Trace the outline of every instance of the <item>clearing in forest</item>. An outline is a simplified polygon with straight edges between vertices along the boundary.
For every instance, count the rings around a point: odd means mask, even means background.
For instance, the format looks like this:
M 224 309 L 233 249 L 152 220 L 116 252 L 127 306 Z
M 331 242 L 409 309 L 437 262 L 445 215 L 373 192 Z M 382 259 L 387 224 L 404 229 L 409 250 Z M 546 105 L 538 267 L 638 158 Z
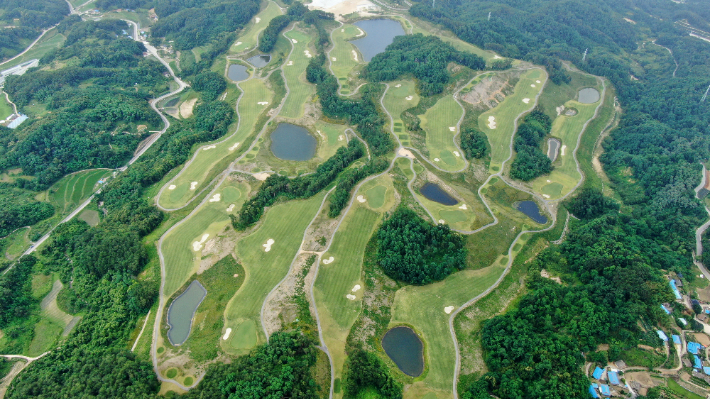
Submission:
M 293 29 L 284 34 L 291 42 L 293 50 L 287 60 L 283 67 L 284 76 L 289 90 L 289 94 L 285 101 L 279 116 L 293 119 L 300 118 L 303 114 L 305 105 L 315 93 L 315 86 L 306 81 L 305 72 L 310 60 L 305 53 L 312 54 L 315 50 L 308 48 L 312 40 L 311 36 L 299 30 Z
M 515 132 L 515 121 L 520 115 L 533 109 L 536 97 L 542 89 L 547 79 L 547 73 L 538 67 L 522 73 L 513 94 L 508 96 L 496 107 L 480 115 L 478 119 L 479 129 L 487 135 L 491 148 L 490 172 L 495 173 L 499 172 L 503 162 L 511 156 L 512 137 Z
M 384 97 L 383 102 L 385 109 L 389 112 L 392 117 L 393 124 L 392 129 L 393 133 L 399 138 L 403 146 L 410 146 L 410 138 L 406 131 L 405 126 L 401 118 L 401 114 L 406 110 L 418 105 L 420 98 L 416 92 L 415 83 L 413 80 L 389 81 L 389 87 Z
M 243 32 L 229 50 L 229 54 L 237 54 L 253 48 L 257 46 L 260 33 L 265 29 L 273 18 L 282 14 L 281 8 L 273 1 L 268 1 L 267 7 L 258 14 L 256 16 L 248 25 Z
M 451 94 L 442 98 L 422 116 L 420 116 L 422 129 L 426 131 L 426 145 L 429 151 L 429 161 L 441 169 L 448 171 L 457 171 L 463 169 L 465 166 L 462 153 L 455 143 L 454 139 L 458 134 L 458 124 L 464 112 L 463 108 L 457 102 Z
M 259 118 L 266 110 L 273 98 L 273 94 L 266 86 L 265 82 L 260 79 L 253 78 L 238 84 L 243 93 L 238 105 L 239 123 L 235 132 L 225 138 L 221 138 L 213 144 L 207 143 L 201 147 L 193 157 L 190 163 L 185 166 L 174 179 L 167 183 L 158 200 L 159 205 L 168 209 L 176 209 L 183 206 L 203 189 L 211 181 L 210 177 L 223 170 L 236 158 L 236 154 L 251 144 L 246 141 L 255 131 L 255 126 Z

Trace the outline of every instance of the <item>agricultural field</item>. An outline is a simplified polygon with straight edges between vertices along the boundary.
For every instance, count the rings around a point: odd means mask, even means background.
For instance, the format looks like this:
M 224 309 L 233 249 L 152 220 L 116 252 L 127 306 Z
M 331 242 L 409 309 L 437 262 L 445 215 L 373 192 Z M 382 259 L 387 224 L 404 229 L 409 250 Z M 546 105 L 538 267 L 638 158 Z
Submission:
M 266 8 L 262 10 L 246 28 L 235 43 L 229 48 L 229 54 L 237 54 L 242 53 L 255 47 L 258 45 L 258 36 L 268 25 L 271 20 L 275 17 L 282 14 L 281 9 L 275 1 L 268 1 Z
M 315 87 L 306 81 L 305 74 L 306 68 L 312 55 L 313 49 L 308 46 L 312 40 L 312 36 L 294 28 L 284 34 L 291 42 L 293 49 L 283 69 L 286 83 L 289 89 L 289 94 L 285 101 L 279 116 L 286 118 L 297 119 L 303 115 L 305 105 L 315 93 Z
M 490 172 L 495 173 L 499 172 L 505 160 L 511 156 L 512 137 L 515 132 L 515 122 L 519 115 L 534 108 L 536 97 L 542 90 L 547 80 L 547 73 L 541 69 L 535 68 L 523 72 L 512 95 L 508 96 L 496 107 L 482 114 L 478 118 L 479 129 L 487 135 L 491 148 Z
M 430 155 L 428 161 L 440 168 L 449 171 L 459 171 L 465 167 L 465 162 L 462 153 L 455 143 L 454 138 L 458 134 L 459 122 L 463 116 L 464 110 L 453 97 L 450 95 L 442 98 L 422 116 L 420 116 L 422 129 L 426 132 L 426 145 Z
M 404 124 L 401 118 L 401 114 L 408 109 L 417 106 L 420 98 L 416 92 L 416 83 L 412 80 L 389 81 L 389 87 L 386 92 L 383 99 L 383 105 L 392 117 L 392 132 L 399 140 L 403 146 L 410 146 L 410 138 L 406 131 Z
M 62 213 L 67 213 L 83 202 L 100 187 L 99 181 L 105 181 L 113 172 L 108 169 L 97 169 L 78 172 L 66 176 L 56 183 L 48 190 L 47 195 L 50 202 Z

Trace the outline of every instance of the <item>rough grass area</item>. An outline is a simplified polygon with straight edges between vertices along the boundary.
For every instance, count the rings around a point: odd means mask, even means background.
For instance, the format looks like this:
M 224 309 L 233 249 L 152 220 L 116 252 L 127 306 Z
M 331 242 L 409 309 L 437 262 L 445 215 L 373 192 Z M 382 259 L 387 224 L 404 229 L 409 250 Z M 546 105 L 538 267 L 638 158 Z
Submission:
M 259 34 L 266 28 L 271 20 L 275 17 L 282 14 L 281 9 L 275 1 L 267 1 L 267 7 L 260 12 L 247 26 L 238 37 L 237 41 L 229 48 L 229 54 L 237 54 L 256 47 Z M 256 22 L 256 18 L 260 18 L 259 22 Z
M 67 213 L 79 205 L 91 195 L 98 187 L 98 181 L 111 175 L 111 171 L 106 169 L 98 169 L 79 172 L 66 176 L 53 185 L 48 191 L 48 197 L 51 203 L 57 207 L 61 213 Z
M 629 366 L 638 366 L 652 368 L 659 367 L 664 364 L 666 360 L 666 356 L 650 351 L 638 348 L 631 348 L 621 352 L 621 359 Z
M 86 209 L 79 214 L 78 218 L 93 227 L 99 224 L 100 220 L 99 214 L 97 210 Z
M 491 148 L 490 170 L 494 173 L 499 171 L 502 164 L 510 155 L 510 149 L 511 139 L 514 133 L 514 122 L 520 114 L 533 109 L 536 95 L 540 92 L 547 79 L 547 75 L 545 71 L 535 68 L 522 73 L 512 95 L 508 96 L 496 107 L 480 115 L 478 119 L 479 129 L 487 135 Z M 495 129 L 489 128 L 489 117 L 493 117 L 496 124 Z M 528 103 L 523 102 L 525 98 L 529 99 Z
M 294 258 L 301 246 L 303 233 L 321 205 L 325 191 L 307 200 L 297 200 L 279 204 L 269 209 L 259 226 L 250 234 L 237 242 L 237 257 L 247 273 L 242 287 L 230 301 L 225 310 L 225 327 L 232 328 L 233 337 L 221 342 L 223 350 L 232 354 L 244 353 L 243 342 L 247 323 L 254 323 L 258 337 L 253 344 L 264 342 L 265 337 L 261 327 L 260 312 L 263 303 L 268 294 L 281 280 L 287 273 Z M 267 253 L 264 246 L 270 239 L 274 241 Z
M 231 129 L 226 138 L 220 138 L 216 142 L 203 144 L 192 161 L 187 167 L 180 171 L 177 178 L 170 182 L 160 196 L 159 204 L 164 207 L 170 209 L 178 208 L 183 206 L 206 186 L 210 183 L 212 177 L 226 168 L 242 150 L 248 148 L 251 143 L 246 141 L 255 131 L 255 127 L 261 114 L 266 112 L 269 105 L 262 104 L 265 102 L 270 104 L 273 100 L 273 94 L 267 87 L 263 80 L 254 78 L 238 83 L 243 92 L 238 108 L 239 117 L 239 124 L 235 131 Z
M 462 169 L 465 165 L 460 151 L 453 141 L 458 132 L 458 122 L 464 111 L 451 94 L 442 98 L 421 117 L 421 126 L 426 132 L 426 144 L 430 154 L 429 161 L 433 163 L 444 170 L 453 171 Z
M 1 90 L 0 93 L 0 122 L 8 117 L 13 113 L 13 109 L 12 105 L 7 102 L 5 95 Z
M 313 40 L 312 35 L 306 33 L 296 29 L 292 29 L 284 34 L 291 42 L 293 49 L 286 63 L 283 67 L 284 75 L 287 84 L 290 90 L 279 115 L 283 117 L 295 119 L 302 116 L 306 104 L 315 93 L 315 86 L 307 82 L 305 75 L 306 68 L 311 58 L 306 56 L 306 50 L 313 56 L 316 51 L 311 47 L 309 51 L 309 45 Z
M 51 51 L 60 48 L 63 44 L 66 38 L 55 29 L 49 31 L 26 53 L 10 62 L 0 65 L 0 70 L 9 69 L 25 62 L 36 58 L 39 59 Z

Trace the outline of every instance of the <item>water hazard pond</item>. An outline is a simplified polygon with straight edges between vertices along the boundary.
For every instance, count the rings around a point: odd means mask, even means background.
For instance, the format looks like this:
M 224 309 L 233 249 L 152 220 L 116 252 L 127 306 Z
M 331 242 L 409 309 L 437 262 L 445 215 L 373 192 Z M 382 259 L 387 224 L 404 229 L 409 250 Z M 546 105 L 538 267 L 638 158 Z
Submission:
M 235 81 L 242 81 L 248 78 L 249 76 L 248 70 L 246 66 L 238 64 L 230 64 L 227 75 L 230 80 Z
M 450 206 L 458 204 L 458 201 L 439 186 L 436 184 L 427 182 L 419 190 L 422 195 L 429 200 L 434 201 L 440 203 L 444 205 Z
M 271 55 L 257 55 L 247 59 L 248 62 L 257 68 L 261 68 L 265 66 L 269 63 L 271 59 Z
M 416 377 L 422 374 L 424 367 L 423 348 L 423 344 L 421 340 L 411 328 L 402 326 L 390 329 L 384 336 L 382 340 L 382 346 L 386 353 L 395 363 L 400 370 L 409 376 Z
M 299 161 L 306 161 L 312 158 L 315 154 L 317 143 L 316 139 L 303 127 L 287 123 L 281 123 L 271 135 L 271 151 L 276 157 L 284 160 Z
M 598 90 L 594 88 L 584 88 L 579 91 L 579 102 L 585 104 L 592 104 L 597 102 L 600 98 L 600 94 Z
M 386 47 L 393 42 L 394 37 L 406 34 L 400 23 L 390 19 L 373 19 L 356 22 L 355 25 L 365 31 L 366 35 L 365 37 L 350 42 L 355 45 L 363 56 L 364 61 L 369 62 L 376 55 L 385 51 Z
M 188 337 L 191 329 L 192 320 L 194 316 L 195 312 L 207 293 L 206 289 L 195 279 L 184 292 L 173 301 L 168 310 L 167 321 L 170 328 L 167 334 L 170 341 L 173 345 L 180 345 L 184 343 Z
M 536 222 L 540 224 L 546 224 L 548 219 L 545 215 L 541 214 L 538 205 L 533 201 L 521 201 L 515 204 L 515 208 L 523 213 L 531 219 Z

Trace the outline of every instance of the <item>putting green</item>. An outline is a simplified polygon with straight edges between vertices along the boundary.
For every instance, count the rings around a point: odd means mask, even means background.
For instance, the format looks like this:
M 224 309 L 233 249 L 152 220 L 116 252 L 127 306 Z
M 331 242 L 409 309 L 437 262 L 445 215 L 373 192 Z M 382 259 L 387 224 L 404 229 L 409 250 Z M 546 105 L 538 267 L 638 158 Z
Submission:
M 447 210 L 441 211 L 439 213 L 442 219 L 447 220 L 451 224 L 453 224 L 469 220 L 469 216 L 464 213 L 463 211 L 459 210 Z
M 429 151 L 429 161 L 436 165 L 440 168 L 449 171 L 455 171 L 464 168 L 465 164 L 458 149 L 454 143 L 454 138 L 458 133 L 457 125 L 464 111 L 458 103 L 454 100 L 452 94 L 442 98 L 422 116 L 420 116 L 422 128 L 426 131 L 426 145 Z
M 377 209 L 383 206 L 385 201 L 385 196 L 387 192 L 387 187 L 380 185 L 378 185 L 366 191 L 365 193 L 369 206 L 374 209 Z
M 583 104 L 573 100 L 567 101 L 564 108 L 575 108 L 579 112 L 573 116 L 559 115 L 553 122 L 551 136 L 560 139 L 562 145 L 558 151 L 557 159 L 553 163 L 554 170 L 548 175 L 541 176 L 531 182 L 533 190 L 543 195 L 547 199 L 558 199 L 569 193 L 582 178 L 573 157 L 573 152 L 583 132 L 584 124 L 594 117 L 595 110 L 603 99 L 602 98 L 594 104 Z M 601 93 L 602 87 L 596 87 Z
M 307 82 L 305 75 L 306 68 L 311 58 L 306 55 L 306 52 L 312 56 L 315 50 L 309 50 L 309 44 L 312 40 L 312 37 L 303 32 L 293 29 L 284 34 L 290 40 L 293 47 L 291 54 L 283 67 L 284 74 L 286 82 L 289 88 L 289 93 L 279 115 L 286 118 L 298 118 L 303 116 L 305 105 L 315 93 L 315 86 Z
M 348 87 L 348 77 L 353 69 L 358 65 L 363 63 L 362 57 L 359 53 L 354 45 L 348 41 L 357 38 L 362 32 L 357 26 L 346 24 L 336 29 L 332 33 L 333 48 L 330 52 L 331 69 L 341 85 L 341 93 L 346 94 L 355 88 Z
M 543 87 L 547 79 L 547 75 L 545 71 L 535 68 L 523 73 L 515 87 L 514 92 L 496 107 L 480 115 L 478 119 L 479 129 L 486 134 L 491 146 L 491 153 L 490 172 L 498 172 L 503 163 L 511 154 L 510 146 L 512 137 L 514 133 L 514 122 L 520 114 L 533 109 L 536 97 Z M 528 98 L 527 104 L 523 101 Z
M 409 136 L 406 132 L 405 125 L 401 119 L 401 115 L 405 110 L 416 106 L 419 102 L 420 98 L 416 92 L 415 82 L 411 79 L 391 82 L 383 100 L 384 108 L 392 115 L 393 121 L 392 132 L 398 136 L 404 146 L 410 146 Z
M 254 320 L 246 320 L 238 326 L 232 334 L 232 336 L 229 340 L 229 345 L 236 349 L 241 350 L 250 349 L 256 346 L 257 340 L 257 327 Z
M 209 182 L 208 177 L 213 173 L 223 170 L 241 149 L 249 146 L 247 139 L 254 133 L 255 125 L 259 117 L 268 108 L 263 102 L 270 103 L 273 98 L 273 93 L 267 89 L 265 83 L 259 79 L 253 78 L 238 84 L 244 92 L 238 106 L 240 119 L 237 131 L 220 144 L 211 144 L 207 143 L 201 147 L 193 161 L 185 168 L 179 172 L 178 176 L 172 181 L 168 183 L 166 188 L 159 197 L 158 203 L 168 209 L 175 209 L 184 206 L 191 198 L 202 190 Z
M 259 34 L 266 28 L 271 20 L 275 17 L 282 14 L 281 9 L 274 1 L 268 1 L 267 7 L 263 10 L 249 23 L 247 28 L 243 32 L 229 50 L 229 54 L 235 54 L 243 52 L 256 46 Z M 256 22 L 256 18 L 259 18 L 259 22 Z
M 162 243 L 162 251 L 164 258 L 166 275 L 165 280 L 164 294 L 167 299 L 188 280 L 187 279 L 196 271 L 202 257 L 202 249 L 208 241 L 214 238 L 230 223 L 229 214 L 227 210 L 234 203 L 234 207 L 231 212 L 237 211 L 246 198 L 250 187 L 245 183 L 239 183 L 227 181 L 215 192 L 220 195 L 220 201 L 206 202 L 197 209 L 188 219 L 165 236 Z M 196 242 L 200 242 L 205 234 L 209 235 L 199 246 L 198 250 L 192 245 Z M 223 198 L 229 198 L 235 202 L 227 202 Z M 209 199 L 216 199 L 214 195 Z
M 339 147 L 347 145 L 345 134 L 346 126 L 327 123 L 319 120 L 315 125 L 317 137 L 319 141 L 318 146 L 318 157 L 325 160 L 333 156 Z
M 304 231 L 318 210 L 325 194 L 325 191 L 307 200 L 294 200 L 271 207 L 266 213 L 256 230 L 238 241 L 236 247 L 237 256 L 246 272 L 246 278 L 240 289 L 228 303 L 225 310 L 225 328 L 232 328 L 235 332 L 244 322 L 253 321 L 257 327 L 257 344 L 265 341 L 260 321 L 260 309 L 267 295 L 281 280 L 287 273 L 293 260 L 301 245 L 302 237 Z M 223 350 L 232 354 L 245 353 L 230 345 L 226 345 L 221 341 Z M 267 253 L 265 245 L 271 249 Z

